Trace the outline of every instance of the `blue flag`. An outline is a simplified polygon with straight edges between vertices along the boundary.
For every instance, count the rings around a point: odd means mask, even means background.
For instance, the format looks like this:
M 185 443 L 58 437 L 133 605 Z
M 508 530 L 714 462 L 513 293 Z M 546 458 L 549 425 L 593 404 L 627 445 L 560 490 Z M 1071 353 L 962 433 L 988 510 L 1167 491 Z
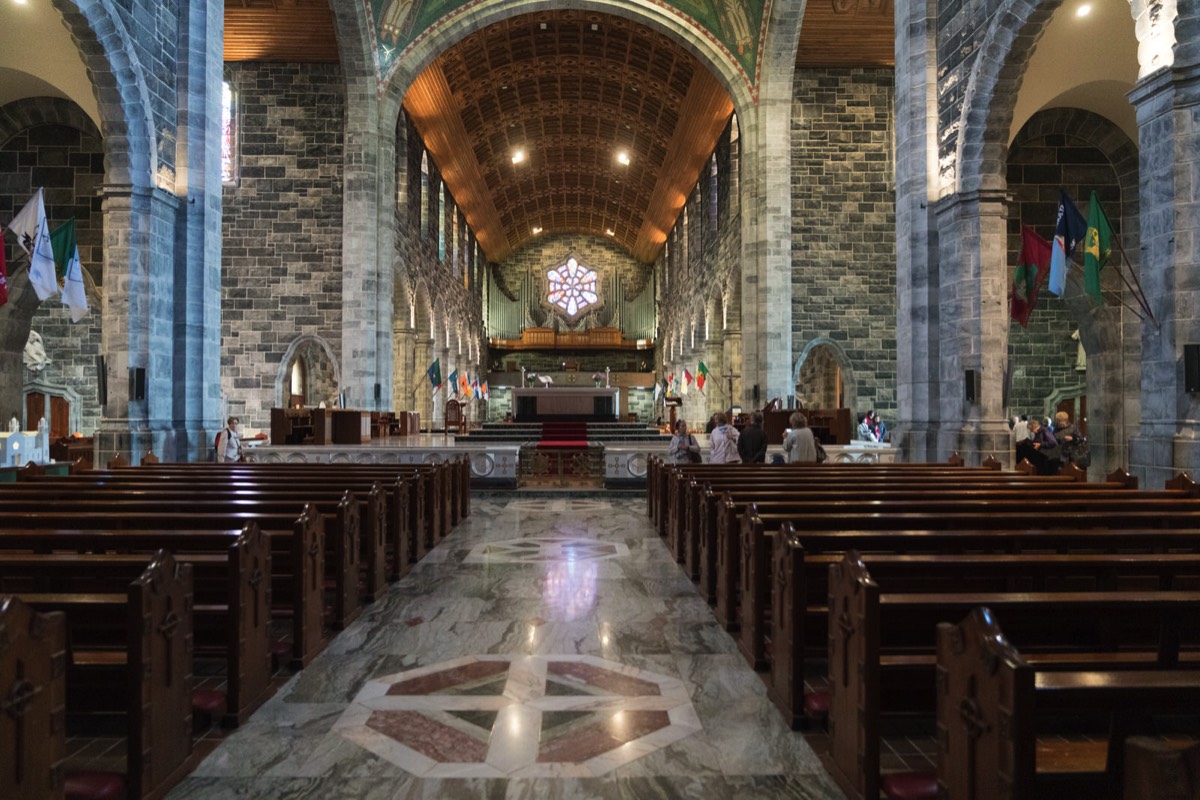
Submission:
M 1067 196 L 1064 191 L 1060 190 L 1060 203 L 1058 209 L 1056 228 L 1052 249 L 1048 286 L 1048 290 L 1061 298 L 1065 292 L 1067 261 L 1078 244 L 1085 238 L 1088 226 L 1086 220 Z
M 435 391 L 440 386 L 442 381 L 441 376 L 440 359 L 436 359 L 427 370 L 427 375 Z

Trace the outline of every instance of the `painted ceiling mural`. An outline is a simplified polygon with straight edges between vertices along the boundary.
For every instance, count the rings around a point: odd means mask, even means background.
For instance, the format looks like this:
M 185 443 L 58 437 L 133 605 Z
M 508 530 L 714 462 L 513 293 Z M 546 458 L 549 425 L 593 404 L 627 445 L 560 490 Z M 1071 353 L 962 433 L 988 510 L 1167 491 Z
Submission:
M 753 92 L 757 84 L 760 50 L 771 0 L 650 0 L 657 5 L 679 16 L 697 29 L 706 38 L 718 45 L 735 65 Z M 394 72 L 399 61 L 414 44 L 432 31 L 479 4 L 484 0 L 367 0 L 378 44 L 376 53 L 378 70 L 382 81 L 387 82 Z

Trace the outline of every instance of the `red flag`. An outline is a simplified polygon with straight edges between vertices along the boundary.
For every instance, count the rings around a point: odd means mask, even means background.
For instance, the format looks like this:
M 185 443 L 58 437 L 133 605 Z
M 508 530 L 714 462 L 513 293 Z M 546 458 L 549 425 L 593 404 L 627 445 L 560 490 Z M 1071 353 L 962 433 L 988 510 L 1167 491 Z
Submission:
M 3 241 L 2 235 L 0 235 L 0 306 L 6 305 L 7 299 L 7 286 L 6 263 L 6 247 Z
M 1010 314 L 1023 327 L 1027 326 L 1028 319 L 1036 304 L 1040 289 L 1047 282 L 1052 253 L 1050 243 L 1027 226 L 1022 225 L 1022 246 L 1019 263 L 1015 272 L 1010 297 Z

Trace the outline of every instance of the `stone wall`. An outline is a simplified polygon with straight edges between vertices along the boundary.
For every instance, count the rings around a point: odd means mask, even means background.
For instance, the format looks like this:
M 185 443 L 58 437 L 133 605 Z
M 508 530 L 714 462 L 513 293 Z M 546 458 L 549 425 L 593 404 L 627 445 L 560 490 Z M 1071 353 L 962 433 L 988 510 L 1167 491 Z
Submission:
M 858 396 L 846 396 L 846 405 L 857 411 L 876 409 L 887 418 L 894 418 L 896 395 L 895 215 L 892 140 L 892 70 L 816 69 L 799 71 L 794 82 L 794 109 L 792 127 L 792 232 L 793 352 L 798 357 L 812 340 L 826 338 L 837 344 L 846 355 Z
M 237 185 L 226 187 L 223 197 L 222 310 L 222 393 L 230 411 L 241 414 L 247 427 L 268 428 L 270 408 L 285 399 L 275 395 L 287 347 L 301 335 L 320 337 L 340 360 L 344 94 L 344 83 L 339 65 L 324 64 L 228 63 L 227 70 L 238 94 L 239 160 Z
M 74 105 L 54 98 L 38 98 L 11 104 L 0 110 L 0 129 L 20 131 L 0 142 L 0 219 L 11 220 L 39 187 L 43 188 L 48 223 L 51 230 L 71 218 L 75 218 L 77 243 L 88 287 L 89 314 L 74 324 L 59 295 L 37 304 L 30 289 L 30 300 L 37 308 L 21 309 L 17 296 L 27 284 L 28 257 L 15 244 L 12 234 L 4 238 L 10 277 L 10 304 L 0 310 L 0 334 L 5 351 L 22 352 L 30 325 L 41 337 L 51 363 L 36 375 L 25 369 L 4 377 L 16 391 L 5 392 L 6 404 L 20 405 L 19 390 L 34 380 L 59 388 L 73 401 L 72 415 L 73 427 L 88 436 L 96 429 L 100 419 L 95 358 L 101 351 L 102 314 L 100 297 L 91 283 L 102 284 L 103 252 L 103 219 L 97 191 L 104 178 L 103 142 L 92 124 Z M 78 124 L 40 124 L 23 128 L 21 120 L 55 118 L 76 119 Z M 24 408 L 0 408 L 0 416 L 7 420 L 14 415 L 23 420 Z M 37 420 L 24 420 L 26 429 L 36 428 Z

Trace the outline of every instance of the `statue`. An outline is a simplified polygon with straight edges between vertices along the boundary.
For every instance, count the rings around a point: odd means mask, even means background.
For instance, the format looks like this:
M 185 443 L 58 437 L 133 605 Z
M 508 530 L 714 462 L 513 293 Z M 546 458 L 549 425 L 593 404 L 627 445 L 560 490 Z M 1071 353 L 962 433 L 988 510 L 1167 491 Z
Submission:
M 36 373 L 44 369 L 51 362 L 44 348 L 42 337 L 35 331 L 31 329 L 27 342 L 24 349 L 23 359 L 25 367 Z
M 20 432 L 20 423 L 15 414 L 11 419 L 9 424 L 8 429 L 10 433 L 15 433 Z
M 1077 348 L 1075 370 L 1082 372 L 1086 371 L 1086 352 L 1081 338 L 1079 329 L 1076 329 L 1071 335 L 1071 339 L 1077 342 Z

